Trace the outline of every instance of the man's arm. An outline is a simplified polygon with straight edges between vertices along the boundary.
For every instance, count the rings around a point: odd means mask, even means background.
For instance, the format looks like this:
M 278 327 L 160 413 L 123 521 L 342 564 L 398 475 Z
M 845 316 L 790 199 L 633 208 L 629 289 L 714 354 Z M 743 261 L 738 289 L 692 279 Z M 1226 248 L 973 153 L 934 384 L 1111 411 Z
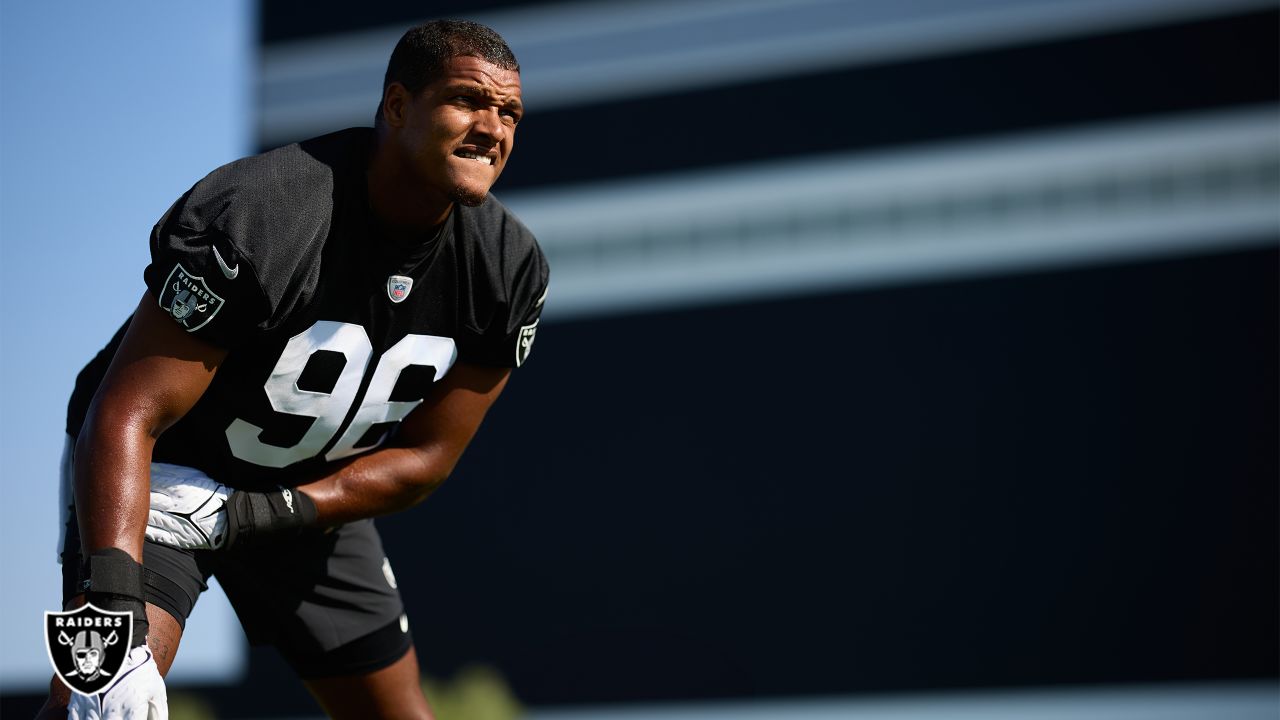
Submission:
M 459 363 L 434 387 L 424 402 L 405 418 L 391 446 L 369 452 L 341 465 L 323 477 L 298 487 L 316 503 L 318 525 L 335 525 L 358 519 L 388 514 L 410 507 L 423 500 L 447 478 L 482 422 L 483 418 L 506 384 L 510 370 Z
M 115 547 L 140 562 L 149 506 L 150 464 L 155 441 L 167 428 L 183 417 L 204 393 L 226 353 L 184 331 L 158 305 L 153 295 L 146 293 L 138 305 L 128 329 L 95 396 L 78 440 L 75 457 L 75 502 L 85 558 L 96 550 Z

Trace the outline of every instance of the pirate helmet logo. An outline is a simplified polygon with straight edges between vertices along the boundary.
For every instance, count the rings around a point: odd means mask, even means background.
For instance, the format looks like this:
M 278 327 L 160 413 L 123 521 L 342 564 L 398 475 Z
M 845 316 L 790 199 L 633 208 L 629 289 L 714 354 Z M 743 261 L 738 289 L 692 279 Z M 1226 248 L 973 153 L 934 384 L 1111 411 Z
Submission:
M 217 314 L 225 303 L 224 299 L 212 290 L 203 277 L 194 275 L 179 263 L 171 271 L 160 293 L 159 304 L 162 309 L 170 313 L 174 320 L 189 332 L 197 330 L 209 323 Z
M 196 310 L 196 305 L 192 300 L 190 291 L 184 289 L 180 291 L 174 299 L 171 312 L 174 318 L 178 320 L 183 320 Z
M 55 673 L 68 688 L 83 694 L 91 694 L 99 691 L 113 681 L 125 661 L 132 638 L 132 613 L 104 611 L 89 603 L 70 612 L 45 612 L 45 630 L 46 648 Z
M 72 673 L 77 674 L 89 682 L 95 681 L 99 678 L 105 676 L 109 677 L 110 673 L 105 672 L 102 663 L 105 658 L 105 648 L 118 642 L 118 633 L 114 630 L 104 639 L 101 633 L 95 630 L 81 630 L 76 635 L 71 644 L 73 657 L 76 667 Z M 63 632 L 60 636 L 60 642 L 65 642 L 67 633 Z

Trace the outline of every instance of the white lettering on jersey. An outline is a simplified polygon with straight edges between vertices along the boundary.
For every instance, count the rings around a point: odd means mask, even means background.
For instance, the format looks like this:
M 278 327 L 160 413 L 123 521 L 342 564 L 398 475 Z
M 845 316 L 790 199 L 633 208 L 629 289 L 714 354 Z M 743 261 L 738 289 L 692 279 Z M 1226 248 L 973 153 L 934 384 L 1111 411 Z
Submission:
M 277 412 L 316 418 L 299 443 L 289 447 L 270 446 L 259 439 L 263 429 L 242 419 L 235 419 L 225 431 L 233 456 L 258 465 L 280 468 L 315 456 L 334 438 L 357 399 L 360 385 L 372 355 L 372 345 L 363 326 L 332 321 L 318 321 L 308 330 L 290 339 L 264 387 L 272 407 Z M 411 365 L 434 367 L 433 382 L 440 381 L 457 359 L 456 343 L 448 337 L 409 334 L 388 349 L 376 363 L 373 376 L 355 415 L 337 443 L 324 457 L 329 461 L 377 447 L 385 437 L 372 444 L 357 448 L 356 444 L 373 424 L 400 421 L 423 400 L 390 402 L 391 394 L 402 371 Z M 347 360 L 332 391 L 327 393 L 298 389 L 297 383 L 312 355 L 321 350 L 340 352 Z

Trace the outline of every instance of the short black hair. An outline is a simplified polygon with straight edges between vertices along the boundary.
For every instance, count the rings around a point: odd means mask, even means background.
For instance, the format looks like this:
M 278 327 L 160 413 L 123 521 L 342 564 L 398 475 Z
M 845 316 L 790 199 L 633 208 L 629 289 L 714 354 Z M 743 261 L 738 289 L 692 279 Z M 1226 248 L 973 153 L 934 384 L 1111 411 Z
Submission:
M 391 55 L 385 75 L 376 120 L 380 121 L 387 88 L 394 82 L 400 83 L 414 96 L 441 76 L 444 66 L 450 59 L 461 56 L 477 57 L 500 68 L 520 73 L 520 65 L 505 41 L 497 32 L 481 24 L 464 20 L 435 20 L 411 28 L 401 37 Z

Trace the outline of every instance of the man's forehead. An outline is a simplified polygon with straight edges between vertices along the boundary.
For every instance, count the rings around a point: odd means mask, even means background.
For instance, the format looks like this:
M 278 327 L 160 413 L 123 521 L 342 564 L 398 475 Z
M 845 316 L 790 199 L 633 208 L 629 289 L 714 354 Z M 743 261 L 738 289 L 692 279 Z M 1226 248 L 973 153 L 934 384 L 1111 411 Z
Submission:
M 513 95 L 518 99 L 521 89 L 519 72 L 505 69 L 480 58 L 469 56 L 456 56 L 446 61 L 440 80 L 444 86 L 464 86 L 505 95 Z

